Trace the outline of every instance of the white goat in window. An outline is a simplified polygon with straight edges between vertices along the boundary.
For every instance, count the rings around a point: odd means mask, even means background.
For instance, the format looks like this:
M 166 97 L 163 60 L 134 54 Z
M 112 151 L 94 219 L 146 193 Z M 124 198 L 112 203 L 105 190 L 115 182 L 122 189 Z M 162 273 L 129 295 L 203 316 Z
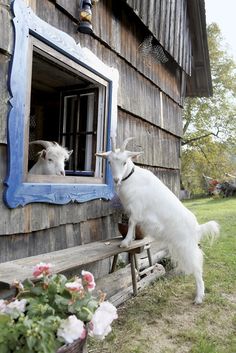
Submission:
M 195 304 L 201 304 L 204 296 L 204 284 L 202 276 L 203 269 L 203 254 L 198 244 L 204 234 L 215 236 L 219 234 L 219 225 L 214 221 L 199 225 L 195 217 L 178 199 L 154 174 L 147 170 L 134 165 L 132 159 L 140 155 L 143 152 L 130 152 L 125 149 L 128 141 L 133 138 L 128 138 L 123 143 L 120 149 L 115 149 L 114 143 L 112 143 L 112 151 L 97 153 L 97 156 L 107 159 L 110 165 L 117 192 L 123 206 L 129 216 L 129 226 L 127 236 L 121 243 L 120 247 L 128 247 L 134 238 L 135 225 L 139 225 L 145 235 L 149 235 L 160 241 L 162 245 L 168 249 L 172 258 L 178 269 L 187 274 L 194 274 L 196 282 L 196 291 Z
M 43 145 L 44 149 L 38 153 L 38 159 L 34 166 L 29 170 L 29 174 L 56 175 L 65 176 L 65 163 L 69 158 L 73 151 L 69 151 L 55 142 L 45 141 L 43 140 L 31 141 L 30 144 L 38 144 Z

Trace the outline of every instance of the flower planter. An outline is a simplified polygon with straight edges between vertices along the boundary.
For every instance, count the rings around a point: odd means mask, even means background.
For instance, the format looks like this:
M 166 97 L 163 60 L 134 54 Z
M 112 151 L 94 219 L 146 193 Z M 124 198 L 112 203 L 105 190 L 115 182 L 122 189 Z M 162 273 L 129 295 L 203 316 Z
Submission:
M 117 318 L 117 309 L 101 295 L 97 298 L 92 295 L 95 285 L 94 276 L 89 271 L 81 270 L 81 276 L 76 276 L 69 279 L 63 274 L 53 274 L 51 270 L 52 264 L 42 262 L 35 266 L 33 270 L 34 282 L 28 279 L 23 282 L 15 281 L 14 284 L 18 291 L 16 296 L 8 300 L 0 299 L 0 332 L 4 330 L 4 340 L 0 345 L 6 353 L 9 346 L 11 351 L 32 352 L 32 345 L 38 346 L 40 351 L 44 351 L 50 353 L 87 353 L 86 344 L 88 331 L 91 336 L 102 340 L 111 330 L 112 321 Z M 46 315 L 42 316 L 43 311 Z M 55 301 L 60 299 L 61 302 Z M 13 340 L 12 337 L 18 338 Z M 27 332 L 31 332 L 30 336 Z M 32 336 L 34 340 L 32 343 Z
M 63 346 L 58 349 L 56 353 L 87 353 L 86 343 L 87 339 L 86 338 L 82 340 L 79 339 L 70 344 L 66 345 Z

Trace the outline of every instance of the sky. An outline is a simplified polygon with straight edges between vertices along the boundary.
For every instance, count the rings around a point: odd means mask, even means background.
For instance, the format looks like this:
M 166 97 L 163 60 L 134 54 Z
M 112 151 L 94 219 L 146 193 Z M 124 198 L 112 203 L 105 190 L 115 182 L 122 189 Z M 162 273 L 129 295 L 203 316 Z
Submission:
M 214 22 L 218 24 L 220 28 L 226 44 L 228 45 L 227 51 L 233 55 L 235 61 L 236 63 L 236 0 L 205 0 L 206 16 L 207 24 Z

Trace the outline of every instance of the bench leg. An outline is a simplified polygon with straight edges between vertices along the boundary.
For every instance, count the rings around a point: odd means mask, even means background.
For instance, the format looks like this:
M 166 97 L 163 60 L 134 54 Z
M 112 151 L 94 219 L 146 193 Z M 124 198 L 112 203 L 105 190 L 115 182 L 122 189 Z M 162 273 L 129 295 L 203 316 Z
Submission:
M 130 253 L 131 272 L 132 279 L 133 291 L 133 295 L 136 296 L 137 294 L 137 285 L 136 272 L 135 255 L 134 253 Z
M 118 254 L 114 256 L 111 269 L 110 273 L 113 273 L 115 271 L 118 259 Z
M 153 265 L 152 260 L 150 248 L 150 244 L 147 248 L 147 253 L 150 267 Z

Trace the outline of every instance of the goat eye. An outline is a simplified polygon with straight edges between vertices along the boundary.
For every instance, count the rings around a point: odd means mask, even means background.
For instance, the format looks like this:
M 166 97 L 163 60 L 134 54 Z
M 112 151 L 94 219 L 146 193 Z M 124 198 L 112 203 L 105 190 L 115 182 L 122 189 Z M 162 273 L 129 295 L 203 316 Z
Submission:
M 47 160 L 50 162 L 54 161 L 50 158 Z
M 124 162 L 123 165 L 124 167 L 126 164 L 126 162 Z

